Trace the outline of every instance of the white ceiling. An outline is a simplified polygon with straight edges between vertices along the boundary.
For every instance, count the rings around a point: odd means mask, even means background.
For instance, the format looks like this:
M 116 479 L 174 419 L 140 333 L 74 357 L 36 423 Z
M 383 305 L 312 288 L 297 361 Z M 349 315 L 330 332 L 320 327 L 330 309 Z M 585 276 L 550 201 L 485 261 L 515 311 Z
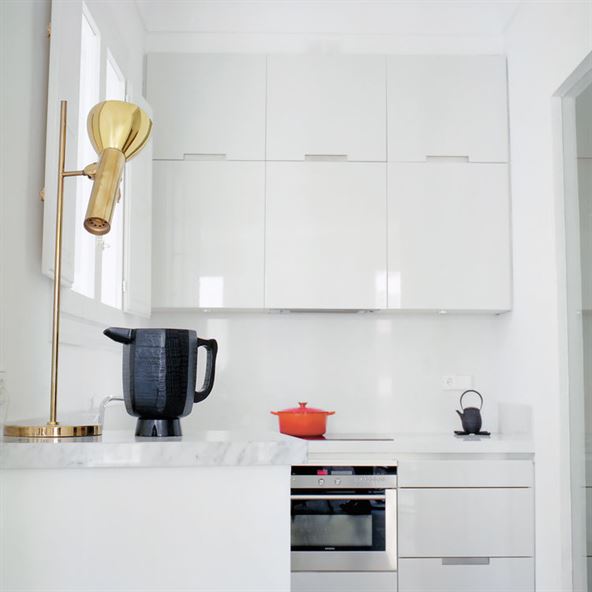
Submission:
M 521 2 L 500 0 L 274 0 L 135 0 L 147 32 L 238 33 L 264 33 L 420 36 L 492 36 L 501 35 L 512 19 Z

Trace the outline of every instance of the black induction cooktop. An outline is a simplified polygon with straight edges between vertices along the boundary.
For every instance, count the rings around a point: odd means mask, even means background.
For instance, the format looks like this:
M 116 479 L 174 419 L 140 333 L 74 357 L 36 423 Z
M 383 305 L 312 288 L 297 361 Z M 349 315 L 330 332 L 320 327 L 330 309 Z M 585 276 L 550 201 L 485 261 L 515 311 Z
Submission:
M 324 436 L 308 437 L 300 437 L 301 439 L 319 441 L 335 441 L 370 442 L 374 441 L 381 442 L 391 442 L 395 439 L 387 435 L 358 434 L 325 434 Z

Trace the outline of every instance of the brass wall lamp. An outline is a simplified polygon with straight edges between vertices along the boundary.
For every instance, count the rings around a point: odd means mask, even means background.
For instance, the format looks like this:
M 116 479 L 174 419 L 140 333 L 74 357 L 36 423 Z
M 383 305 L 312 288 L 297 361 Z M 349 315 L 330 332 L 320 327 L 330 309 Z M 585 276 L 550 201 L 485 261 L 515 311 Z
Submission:
M 62 425 L 57 420 L 58 369 L 60 318 L 60 295 L 64 177 L 86 176 L 94 181 L 83 226 L 89 233 L 100 236 L 109 233 L 116 204 L 119 199 L 119 188 L 125 163 L 139 153 L 147 142 L 151 134 L 152 122 L 145 112 L 134 104 L 120 101 L 104 101 L 94 106 L 89 113 L 87 123 L 90 140 L 99 157 L 98 163 L 93 163 L 81 170 L 65 171 L 67 101 L 61 101 L 60 124 L 54 265 L 52 347 L 50 406 L 50 417 L 47 423 L 40 425 L 13 424 L 4 426 L 5 436 L 47 438 L 100 435 L 103 427 L 99 424 L 83 425 Z

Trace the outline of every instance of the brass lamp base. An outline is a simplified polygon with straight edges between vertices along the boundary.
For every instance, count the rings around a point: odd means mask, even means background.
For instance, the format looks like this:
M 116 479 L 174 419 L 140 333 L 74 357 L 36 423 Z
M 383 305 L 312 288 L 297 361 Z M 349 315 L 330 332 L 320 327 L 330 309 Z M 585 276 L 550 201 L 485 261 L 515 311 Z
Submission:
M 76 425 L 78 426 L 55 424 L 48 423 L 43 425 L 4 425 L 4 435 L 11 437 L 42 438 L 84 437 L 91 436 L 99 436 L 102 432 L 102 425 L 97 424 L 93 425 Z

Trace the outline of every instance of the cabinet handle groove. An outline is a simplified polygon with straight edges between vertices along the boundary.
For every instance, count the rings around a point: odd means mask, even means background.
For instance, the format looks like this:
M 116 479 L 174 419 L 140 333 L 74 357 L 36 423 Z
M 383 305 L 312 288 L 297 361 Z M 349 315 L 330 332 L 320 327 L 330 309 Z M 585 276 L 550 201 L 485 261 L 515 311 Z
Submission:
M 427 163 L 428 162 L 439 162 L 462 163 L 468 163 L 470 159 L 468 155 L 455 155 L 457 156 L 449 155 L 426 155 L 425 159 Z
M 347 161 L 349 155 L 345 154 L 305 154 L 304 157 L 306 161 Z
M 224 160 L 228 157 L 226 153 L 184 153 L 184 160 L 199 161 Z
M 490 565 L 490 557 L 448 557 L 446 558 L 442 558 L 441 562 L 443 566 L 456 565 Z

